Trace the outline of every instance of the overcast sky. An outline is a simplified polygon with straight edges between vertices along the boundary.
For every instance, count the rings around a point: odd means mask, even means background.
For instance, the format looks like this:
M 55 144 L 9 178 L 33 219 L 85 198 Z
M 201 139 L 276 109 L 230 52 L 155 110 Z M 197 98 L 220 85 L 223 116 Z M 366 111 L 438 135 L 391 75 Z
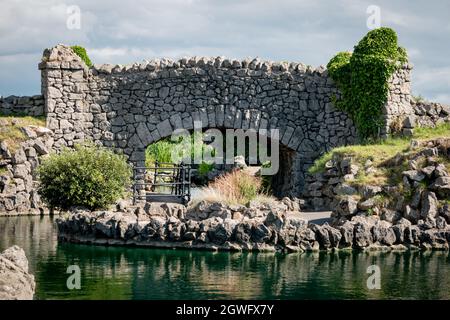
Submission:
M 225 56 L 231 58 L 257 57 L 277 61 L 296 61 L 315 66 L 325 65 L 336 52 L 350 50 L 367 31 L 368 6 L 375 5 L 381 9 L 381 25 L 394 28 L 398 32 L 400 45 L 406 47 L 413 65 L 413 93 L 435 101 L 450 103 L 450 0 L 418 1 L 359 1 L 275 0 L 112 0 L 107 1 L 91 0 L 1 0 L 0 9 L 0 96 L 40 94 L 40 74 L 37 68 L 43 49 L 60 43 L 85 46 L 93 63 L 129 63 L 157 57 L 179 58 L 185 56 Z M 81 11 L 81 29 L 71 29 L 67 28 L 68 7 L 77 5 Z

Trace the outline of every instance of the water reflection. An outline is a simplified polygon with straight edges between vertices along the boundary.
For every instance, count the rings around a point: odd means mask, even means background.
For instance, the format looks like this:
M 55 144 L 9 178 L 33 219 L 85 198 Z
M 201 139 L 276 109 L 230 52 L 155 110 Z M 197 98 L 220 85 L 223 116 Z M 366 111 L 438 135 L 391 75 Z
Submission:
M 450 299 L 450 255 L 444 252 L 370 253 L 355 253 L 349 252 L 281 255 L 277 254 L 219 253 L 192 251 L 102 247 L 66 244 L 56 245 L 56 234 L 50 219 L 28 218 L 0 219 L 0 248 L 2 249 L 15 242 L 26 249 L 38 282 L 37 298 L 44 299 L 242 299 L 388 299 L 392 298 L 413 299 Z M 65 285 L 67 277 L 66 268 L 72 264 L 78 264 L 82 271 L 82 290 L 69 291 Z M 381 269 L 381 290 L 367 290 L 367 266 L 377 264 Z

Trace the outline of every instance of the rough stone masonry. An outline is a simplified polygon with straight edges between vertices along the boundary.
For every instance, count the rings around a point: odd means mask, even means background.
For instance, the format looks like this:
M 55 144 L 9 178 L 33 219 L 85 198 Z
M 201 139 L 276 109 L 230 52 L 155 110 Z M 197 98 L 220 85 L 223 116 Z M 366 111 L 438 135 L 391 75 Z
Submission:
M 281 149 L 280 170 L 276 178 L 278 195 L 299 195 L 303 187 L 306 170 L 320 154 L 334 147 L 355 142 L 356 134 L 354 125 L 346 114 L 335 109 L 331 101 L 339 92 L 324 67 L 312 68 L 300 63 L 278 63 L 256 59 L 239 61 L 220 57 L 214 58 L 199 57 L 185 58 L 175 61 L 165 59 L 147 61 L 130 65 L 101 65 L 88 68 L 69 47 L 59 45 L 45 51 L 39 67 L 42 72 L 42 93 L 45 99 L 45 110 L 48 128 L 54 132 L 54 147 L 69 146 L 89 138 L 106 146 L 121 150 L 137 165 L 144 165 L 146 146 L 170 135 L 177 128 L 192 129 L 194 120 L 201 120 L 204 128 L 239 129 L 279 129 Z M 409 67 L 405 65 L 391 80 L 391 91 L 384 112 L 388 128 L 393 115 L 397 117 L 410 112 Z

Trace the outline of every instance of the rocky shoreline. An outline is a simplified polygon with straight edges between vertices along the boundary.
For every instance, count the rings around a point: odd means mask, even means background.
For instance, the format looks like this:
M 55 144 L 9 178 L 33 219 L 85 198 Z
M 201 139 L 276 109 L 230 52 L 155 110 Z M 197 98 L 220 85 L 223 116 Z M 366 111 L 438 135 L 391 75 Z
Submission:
M 322 225 L 312 224 L 301 218 L 298 203 L 287 198 L 270 204 L 253 203 L 248 206 L 225 205 L 220 203 L 201 202 L 187 209 L 181 205 L 162 203 L 151 203 L 135 208 L 119 204 L 115 211 L 91 211 L 78 208 L 57 219 L 59 241 L 100 245 L 190 249 L 234 251 L 256 251 L 301 252 L 329 250 L 449 250 L 450 230 L 445 219 L 438 226 L 428 228 L 423 225 L 413 225 L 409 220 L 402 218 L 395 222 L 386 221 L 377 216 L 354 216 L 345 222 L 334 220 L 332 224 L 326 223 Z
M 0 253 L 0 300 L 32 300 L 33 298 L 36 286 L 34 276 L 29 273 L 28 262 L 24 250 L 17 246 L 13 246 Z

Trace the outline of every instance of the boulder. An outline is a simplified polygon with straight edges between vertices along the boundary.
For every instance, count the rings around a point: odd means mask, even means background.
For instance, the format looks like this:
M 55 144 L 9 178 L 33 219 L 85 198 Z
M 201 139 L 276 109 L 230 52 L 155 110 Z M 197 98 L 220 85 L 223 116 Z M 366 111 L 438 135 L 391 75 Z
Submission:
M 450 177 L 448 176 L 438 177 L 430 186 L 430 189 L 436 192 L 436 194 L 445 199 L 446 198 L 450 198 Z
M 438 215 L 438 200 L 434 192 L 426 191 L 425 190 L 422 194 L 421 199 L 421 206 L 420 216 L 422 219 L 426 219 L 427 217 L 436 218 Z
M 238 223 L 234 220 L 230 219 L 225 219 L 222 223 L 218 223 L 212 227 L 208 229 L 207 233 L 210 240 L 212 242 L 219 245 L 222 245 L 231 238 L 232 235 L 235 227 Z
M 373 208 L 375 205 L 375 203 L 374 198 L 369 198 L 369 199 L 362 201 L 361 200 L 358 204 L 358 208 L 361 210 L 366 211 Z
M 392 223 L 390 223 L 386 221 L 379 221 L 379 223 L 378 223 L 372 227 L 372 231 L 373 241 L 376 242 L 381 243 L 379 244 L 390 246 L 394 244 L 396 240 L 396 236 L 391 224 Z
M 343 184 L 338 184 L 333 190 L 335 194 L 339 196 L 343 196 L 345 195 L 349 196 L 357 194 L 357 190 L 349 185 L 345 183 L 341 183 Z
M 342 216 L 349 216 L 357 213 L 357 202 L 353 197 L 347 196 L 340 200 L 338 204 L 335 212 Z
M 446 219 L 445 220 L 449 225 L 450 223 L 450 204 L 445 204 L 439 211 L 439 215 Z
M 425 180 L 425 175 L 423 172 L 416 170 L 410 170 L 402 172 L 402 175 L 407 177 L 409 179 L 413 181 L 421 182 L 424 178 Z
M 381 219 L 391 223 L 393 223 L 401 219 L 402 215 L 398 212 L 394 210 L 386 209 L 388 208 L 383 208 L 382 211 L 381 215 Z
M 418 226 L 414 225 L 413 225 L 406 227 L 404 231 L 404 242 L 407 244 L 413 245 L 417 246 L 420 245 L 420 237 L 421 231 Z
M 0 254 L 0 300 L 32 300 L 35 290 L 35 281 L 33 275 L 29 274 L 28 265 L 28 261 L 23 250 L 19 246 L 14 246 L 7 249 Z
M 272 231 L 263 223 L 258 223 L 254 225 L 253 224 L 251 231 L 251 238 L 252 242 L 260 243 L 264 243 L 268 242 L 271 238 L 272 234 Z
M 371 198 L 378 194 L 382 192 L 382 188 L 379 186 L 368 185 L 364 185 L 359 188 L 359 192 L 362 196 L 364 200 L 365 199 Z
M 367 247 L 372 244 L 373 241 L 371 232 L 371 228 L 368 223 L 363 223 L 359 222 L 354 225 L 354 243 L 355 247 L 361 249 Z
M 250 242 L 252 234 L 252 224 L 248 221 L 244 221 L 246 222 L 239 223 L 236 227 L 234 231 L 234 235 L 233 237 L 235 241 L 242 244 L 246 244 Z

